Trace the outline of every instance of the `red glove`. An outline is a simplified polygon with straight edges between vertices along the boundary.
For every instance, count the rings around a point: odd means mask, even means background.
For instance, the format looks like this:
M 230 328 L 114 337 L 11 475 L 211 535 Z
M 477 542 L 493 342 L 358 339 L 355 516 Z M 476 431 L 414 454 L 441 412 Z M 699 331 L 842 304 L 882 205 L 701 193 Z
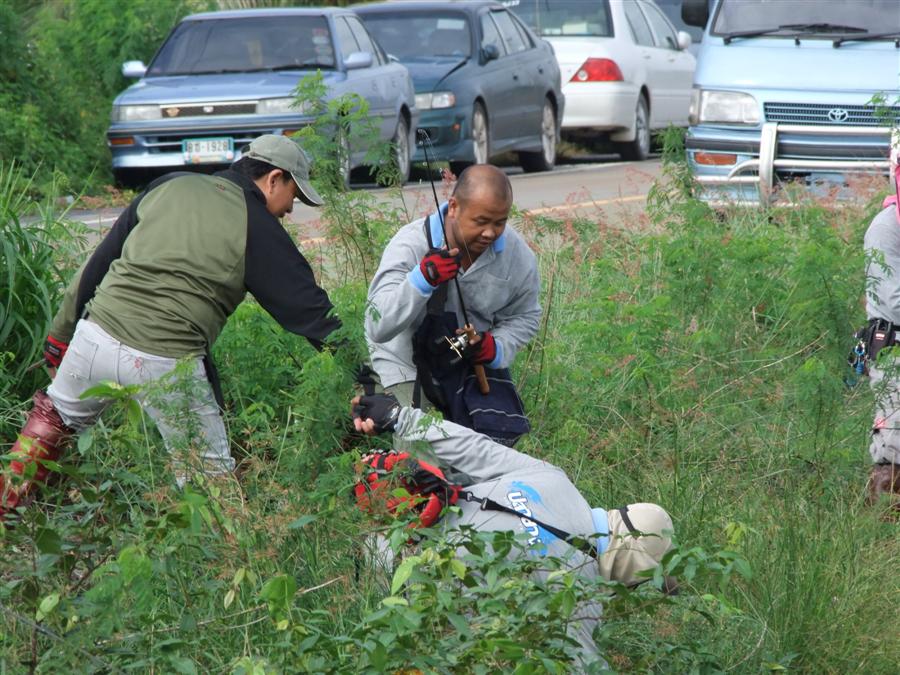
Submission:
M 49 368 L 58 368 L 65 355 L 68 348 L 68 344 L 57 340 L 50 336 L 48 336 L 45 342 L 43 353 L 43 357 Z
M 460 255 L 451 256 L 448 250 L 444 249 L 433 249 L 420 261 L 420 269 L 425 279 L 431 286 L 436 287 L 451 280 L 457 276 L 460 266 Z
M 496 357 L 496 344 L 493 336 L 488 330 L 481 334 L 481 339 L 477 343 L 469 345 L 467 356 L 470 362 L 474 364 L 484 364 L 492 362 Z

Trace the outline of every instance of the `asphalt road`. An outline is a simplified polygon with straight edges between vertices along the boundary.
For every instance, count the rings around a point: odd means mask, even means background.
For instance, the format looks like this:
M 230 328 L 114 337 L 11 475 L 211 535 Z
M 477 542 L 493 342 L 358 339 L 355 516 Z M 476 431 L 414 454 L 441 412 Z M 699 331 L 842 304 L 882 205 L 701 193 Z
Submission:
M 646 195 L 655 178 L 660 175 L 660 161 L 654 158 L 644 162 L 620 162 L 616 156 L 593 156 L 568 161 L 549 173 L 524 174 L 516 167 L 507 168 L 514 191 L 514 204 L 518 209 L 536 214 L 552 214 L 562 218 L 573 214 L 603 218 L 611 225 L 624 225 L 641 216 Z M 420 172 L 418 178 L 404 186 L 404 200 L 416 217 L 424 215 L 434 208 L 430 184 L 423 179 Z M 295 201 L 294 211 L 287 218 L 298 225 L 304 240 L 310 242 L 317 240 L 319 211 Z M 122 208 L 106 208 L 92 211 L 73 210 L 67 216 L 101 231 L 112 225 Z M 390 191 L 370 186 L 353 185 L 354 189 L 365 189 L 371 191 L 377 199 L 389 202 L 397 199 Z

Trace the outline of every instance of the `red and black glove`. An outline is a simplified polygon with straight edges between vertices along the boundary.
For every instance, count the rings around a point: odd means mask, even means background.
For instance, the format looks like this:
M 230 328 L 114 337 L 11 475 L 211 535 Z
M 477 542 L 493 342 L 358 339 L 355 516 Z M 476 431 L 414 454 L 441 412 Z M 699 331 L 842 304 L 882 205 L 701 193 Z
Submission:
M 486 364 L 492 362 L 496 357 L 496 342 L 491 332 L 485 331 L 480 335 L 481 339 L 477 343 L 468 345 L 466 351 L 466 355 L 469 361 L 473 364 Z
M 45 342 L 43 353 L 43 357 L 48 367 L 53 368 L 58 368 L 62 361 L 68 348 L 68 344 L 57 340 L 51 336 L 48 336 Z
M 423 275 L 426 280 L 431 286 L 436 287 L 453 279 L 457 276 L 460 268 L 460 258 L 459 254 L 452 256 L 447 249 L 431 249 L 425 257 L 420 261 L 420 268 Z

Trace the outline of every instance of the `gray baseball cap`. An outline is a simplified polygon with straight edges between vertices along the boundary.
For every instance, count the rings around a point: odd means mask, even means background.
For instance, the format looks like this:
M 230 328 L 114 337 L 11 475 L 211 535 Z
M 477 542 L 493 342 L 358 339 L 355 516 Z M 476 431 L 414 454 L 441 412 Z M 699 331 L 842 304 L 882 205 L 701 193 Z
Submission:
M 242 156 L 266 162 L 280 169 L 290 172 L 299 189 L 301 201 L 312 206 L 322 206 L 325 202 L 309 182 L 309 169 L 310 163 L 305 154 L 298 144 L 287 137 L 281 135 L 267 134 L 259 137 L 252 141 L 244 152 Z

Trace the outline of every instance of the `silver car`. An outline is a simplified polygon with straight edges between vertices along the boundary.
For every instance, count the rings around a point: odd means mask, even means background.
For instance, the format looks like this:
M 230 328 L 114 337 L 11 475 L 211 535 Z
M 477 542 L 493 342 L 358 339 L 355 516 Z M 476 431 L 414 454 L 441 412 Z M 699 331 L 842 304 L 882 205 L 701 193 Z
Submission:
M 158 174 L 179 169 L 215 171 L 233 162 L 253 139 L 264 134 L 288 134 L 309 124 L 313 119 L 293 107 L 295 85 L 306 75 L 321 70 L 330 98 L 353 92 L 366 99 L 383 140 L 393 141 L 397 164 L 404 179 L 408 177 L 418 117 L 413 84 L 405 67 L 388 58 L 354 13 L 338 8 L 273 9 L 212 12 L 188 16 L 173 29 L 149 65 L 133 61 L 123 64 L 124 76 L 141 78 L 115 99 L 107 138 L 115 177 L 121 184 L 139 184 Z M 352 147 L 346 172 L 363 163 L 367 148 Z

